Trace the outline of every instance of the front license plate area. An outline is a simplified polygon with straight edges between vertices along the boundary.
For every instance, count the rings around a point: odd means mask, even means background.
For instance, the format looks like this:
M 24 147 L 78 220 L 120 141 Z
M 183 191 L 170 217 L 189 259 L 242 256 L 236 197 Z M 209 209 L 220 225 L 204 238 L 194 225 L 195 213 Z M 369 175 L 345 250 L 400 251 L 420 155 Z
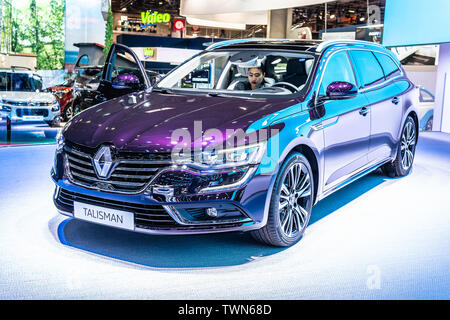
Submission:
M 25 121 L 42 121 L 44 120 L 43 116 L 23 116 L 22 120 L 23 119 Z
M 132 212 L 117 210 L 84 203 L 75 201 L 74 204 L 74 217 L 83 220 L 105 225 L 119 228 L 129 230 L 134 230 L 134 213 Z

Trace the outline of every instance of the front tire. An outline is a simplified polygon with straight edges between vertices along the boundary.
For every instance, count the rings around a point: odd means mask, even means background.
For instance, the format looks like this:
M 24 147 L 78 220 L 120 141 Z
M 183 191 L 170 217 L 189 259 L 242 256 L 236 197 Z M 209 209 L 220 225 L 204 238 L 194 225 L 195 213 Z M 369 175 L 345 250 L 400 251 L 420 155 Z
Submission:
M 66 122 L 70 120 L 73 116 L 73 104 L 68 104 L 70 105 L 67 105 L 64 111 L 64 119 Z
M 415 122 L 411 116 L 408 116 L 403 127 L 401 137 L 399 144 L 397 148 L 397 153 L 396 158 L 394 161 L 383 166 L 383 170 L 388 176 L 393 177 L 399 177 L 406 176 L 411 170 L 413 164 L 415 153 L 417 138 L 417 131 Z
M 313 201 L 314 180 L 311 168 L 307 159 L 301 153 L 292 153 L 285 161 L 278 174 L 272 193 L 268 216 L 267 224 L 262 228 L 251 233 L 254 238 L 259 241 L 274 246 L 285 247 L 293 245 L 301 239 L 310 219 Z

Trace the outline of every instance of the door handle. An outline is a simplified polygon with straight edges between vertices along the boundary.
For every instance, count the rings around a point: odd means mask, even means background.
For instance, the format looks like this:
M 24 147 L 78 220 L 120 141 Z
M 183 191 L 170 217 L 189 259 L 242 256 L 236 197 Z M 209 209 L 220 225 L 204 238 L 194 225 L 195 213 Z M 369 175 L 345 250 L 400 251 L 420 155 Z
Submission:
M 365 116 L 369 113 L 369 108 L 366 107 L 362 107 L 359 112 L 360 115 Z
M 398 97 L 394 97 L 391 101 L 393 104 L 397 105 L 399 102 L 399 98 Z

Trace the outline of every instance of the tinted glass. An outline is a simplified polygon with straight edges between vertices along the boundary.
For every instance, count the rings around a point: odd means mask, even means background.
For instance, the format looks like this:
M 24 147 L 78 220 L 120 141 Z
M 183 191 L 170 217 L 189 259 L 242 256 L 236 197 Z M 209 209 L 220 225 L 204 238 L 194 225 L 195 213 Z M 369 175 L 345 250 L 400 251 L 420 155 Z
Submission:
M 140 69 L 138 64 L 132 55 L 128 52 L 119 48 L 115 52 L 112 58 L 111 63 L 112 67 L 110 70 L 109 79 L 111 79 L 113 85 L 121 86 L 140 87 L 145 84 L 144 77 Z
M 356 84 L 356 82 L 352 67 L 345 51 L 341 51 L 331 56 L 326 66 L 319 91 L 320 95 L 326 95 L 326 89 L 330 83 L 337 81 L 343 81 L 348 82 L 352 84 Z
M 382 69 L 380 65 L 376 59 L 373 53 L 369 51 L 355 50 L 350 51 L 350 55 L 360 77 L 362 82 L 363 87 L 368 86 L 384 80 L 384 74 Z
M 420 102 L 434 102 L 434 96 L 429 92 L 423 89 L 420 89 Z
M 375 55 L 382 67 L 385 75 L 386 77 L 387 78 L 391 76 L 399 75 L 400 74 L 400 70 L 397 65 L 388 55 L 376 52 L 374 52 Z
M 78 62 L 78 66 L 88 66 L 90 63 L 89 57 L 87 55 L 83 55 L 79 60 Z
M 1 74 L 0 72 L 0 91 L 8 91 L 10 90 L 11 82 L 10 75 L 7 73 L 2 72 Z
M 300 91 L 306 83 L 314 62 L 314 57 L 308 53 L 267 50 L 219 50 L 202 53 L 190 59 L 175 69 L 158 82 L 156 89 L 163 88 L 179 89 L 199 92 L 216 91 L 233 92 L 240 95 L 257 94 L 292 94 L 296 87 Z M 249 74 L 260 74 L 260 85 L 252 91 Z M 273 86 L 277 82 L 288 82 L 291 86 Z M 257 69 L 250 72 L 250 69 Z
M 30 92 L 38 90 L 42 87 L 41 82 L 37 83 L 33 77 L 26 73 L 0 73 L 0 91 L 23 91 Z

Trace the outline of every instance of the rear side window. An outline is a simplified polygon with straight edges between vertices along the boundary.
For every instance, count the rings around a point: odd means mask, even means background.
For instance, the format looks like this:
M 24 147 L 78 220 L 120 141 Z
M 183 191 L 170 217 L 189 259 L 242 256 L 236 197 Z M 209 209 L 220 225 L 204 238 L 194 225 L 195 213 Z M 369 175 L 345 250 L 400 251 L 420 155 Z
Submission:
M 366 87 L 384 80 L 384 74 L 382 69 L 380 65 L 374 55 L 371 51 L 353 50 L 349 52 L 353 62 L 356 67 L 357 71 L 362 82 L 363 87 Z
M 392 59 L 392 58 L 385 54 L 374 52 L 374 54 L 378 60 L 382 67 L 386 78 L 387 78 L 401 74 L 401 72 L 397 65 Z
M 426 90 L 421 88 L 420 91 L 420 96 L 419 101 L 422 102 L 434 102 L 434 97 L 430 92 Z

